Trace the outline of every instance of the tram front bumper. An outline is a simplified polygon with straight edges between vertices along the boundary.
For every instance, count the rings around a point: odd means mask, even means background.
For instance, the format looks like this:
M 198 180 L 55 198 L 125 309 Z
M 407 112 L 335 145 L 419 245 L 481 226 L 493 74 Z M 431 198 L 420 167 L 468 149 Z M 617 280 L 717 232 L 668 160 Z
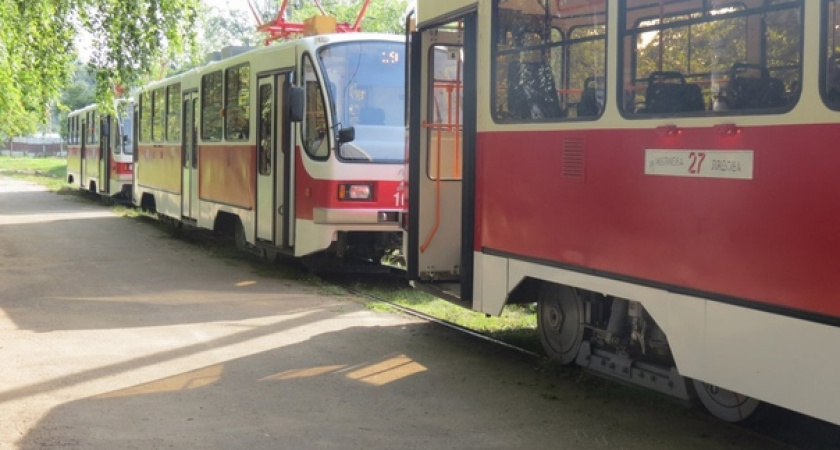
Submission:
M 400 222 L 400 211 L 392 210 L 370 209 L 346 209 L 324 208 L 315 208 L 313 211 L 313 222 L 316 224 L 331 225 L 340 224 L 349 224 L 356 225 L 361 224 L 380 225 L 389 225 L 398 226 Z

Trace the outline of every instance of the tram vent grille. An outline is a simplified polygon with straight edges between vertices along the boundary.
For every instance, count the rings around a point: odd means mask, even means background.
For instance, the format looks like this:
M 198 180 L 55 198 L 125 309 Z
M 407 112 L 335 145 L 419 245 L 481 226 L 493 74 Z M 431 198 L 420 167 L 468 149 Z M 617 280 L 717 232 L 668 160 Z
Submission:
M 584 155 L 584 149 L 585 147 L 583 138 L 568 138 L 563 141 L 562 150 L 562 176 L 568 178 L 583 179 L 585 166 Z

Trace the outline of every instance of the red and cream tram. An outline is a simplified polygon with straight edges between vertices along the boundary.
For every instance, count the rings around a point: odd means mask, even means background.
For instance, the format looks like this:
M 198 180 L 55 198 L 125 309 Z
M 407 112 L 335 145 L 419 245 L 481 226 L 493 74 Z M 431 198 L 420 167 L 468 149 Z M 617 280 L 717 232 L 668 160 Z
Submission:
M 417 30 L 411 36 L 408 234 L 405 242 L 409 278 L 420 287 L 489 314 L 499 314 L 508 303 L 538 302 L 538 331 L 547 353 L 562 363 L 576 363 L 597 372 L 683 398 L 696 395 L 713 415 L 732 422 L 750 418 L 765 401 L 840 425 L 840 363 L 831 355 L 840 339 L 840 185 L 833 169 L 840 161 L 834 138 L 840 130 L 840 1 L 764 0 L 417 0 Z
M 98 105 L 92 105 L 69 113 L 67 119 L 67 182 L 71 185 L 108 197 L 130 203 L 133 178 L 133 167 L 132 154 L 133 148 L 132 105 L 125 100 L 118 100 L 115 105 L 114 114 L 101 115 Z
M 134 198 L 135 204 L 175 220 L 198 227 L 233 232 L 239 245 L 258 249 L 268 254 L 285 253 L 299 258 L 329 254 L 329 260 L 378 262 L 387 251 L 399 248 L 405 137 L 404 125 L 405 41 L 399 36 L 359 33 L 347 33 L 305 37 L 241 53 L 142 88 L 138 93 L 139 131 Z

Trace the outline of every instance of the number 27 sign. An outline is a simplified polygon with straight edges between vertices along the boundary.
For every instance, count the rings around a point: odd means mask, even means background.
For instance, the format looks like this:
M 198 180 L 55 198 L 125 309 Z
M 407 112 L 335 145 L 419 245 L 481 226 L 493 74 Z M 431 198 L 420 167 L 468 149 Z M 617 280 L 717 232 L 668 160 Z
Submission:
M 753 180 L 753 150 L 705 150 L 695 149 L 687 150 L 665 149 L 645 149 L 645 174 L 648 175 L 740 179 Z

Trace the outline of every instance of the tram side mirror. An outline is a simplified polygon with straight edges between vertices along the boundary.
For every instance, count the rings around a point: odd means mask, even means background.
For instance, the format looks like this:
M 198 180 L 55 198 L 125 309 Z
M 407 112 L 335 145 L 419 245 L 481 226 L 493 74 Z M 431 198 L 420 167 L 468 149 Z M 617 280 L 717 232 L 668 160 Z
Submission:
M 301 122 L 304 117 L 304 107 L 305 93 L 304 88 L 293 86 L 289 90 L 288 96 L 289 102 L 289 113 L 290 121 L 295 122 Z
M 348 127 L 340 130 L 338 134 L 338 143 L 341 144 L 351 142 L 355 140 L 355 127 Z

